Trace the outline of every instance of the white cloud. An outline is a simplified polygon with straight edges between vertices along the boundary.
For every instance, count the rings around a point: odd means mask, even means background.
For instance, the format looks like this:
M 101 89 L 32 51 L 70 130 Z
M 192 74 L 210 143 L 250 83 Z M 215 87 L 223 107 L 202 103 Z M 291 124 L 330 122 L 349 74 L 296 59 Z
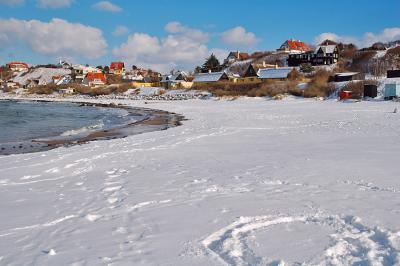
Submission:
M 59 8 L 70 7 L 74 1 L 75 0 L 37 0 L 37 6 L 41 8 Z
M 0 0 L 0 4 L 5 5 L 12 6 L 16 6 L 21 5 L 25 3 L 25 0 Z
M 317 36 L 314 40 L 315 44 L 321 43 L 324 40 L 329 39 L 337 42 L 350 43 L 355 44 L 360 47 L 368 47 L 377 42 L 388 42 L 398 40 L 400 39 L 400 28 L 387 28 L 382 31 L 378 33 L 366 32 L 362 37 L 342 36 L 331 32 L 323 33 Z
M 108 1 L 101 1 L 93 5 L 94 8 L 101 11 L 114 12 L 114 13 L 123 11 L 122 10 L 122 8 L 117 5 L 112 3 Z
M 377 34 L 370 32 L 364 34 L 363 39 L 363 43 L 367 46 L 369 46 L 377 42 L 388 42 L 393 41 L 400 40 L 400 28 L 386 28 L 381 32 Z
M 227 56 L 227 52 L 221 49 L 209 49 L 205 43 L 205 37 L 201 38 L 196 34 L 191 34 L 197 30 L 183 26 L 178 23 L 168 23 L 165 28 L 170 34 L 164 38 L 160 38 L 143 33 L 137 33 L 131 34 L 126 42 L 113 49 L 113 55 L 120 60 L 124 61 L 128 64 L 132 64 L 153 69 L 167 74 L 172 69 L 176 69 L 193 70 L 196 65 L 201 65 L 204 61 L 211 53 L 215 53 L 218 58 Z
M 55 58 L 74 58 L 76 57 L 90 59 L 94 59 L 99 58 L 106 54 L 107 43 L 102 34 L 102 31 L 96 28 L 77 23 L 71 23 L 65 20 L 55 18 L 48 22 L 44 22 L 36 20 L 0 19 L 0 46 L 6 46 L 15 43 L 22 43 L 37 53 Z
M 260 40 L 261 39 L 257 38 L 255 34 L 251 32 L 247 32 L 245 28 L 240 26 L 233 28 L 222 33 L 221 36 L 221 41 L 226 44 L 234 46 L 255 46 Z
M 202 43 L 204 43 L 208 42 L 209 38 L 209 34 L 197 29 L 191 28 L 181 24 L 182 23 L 176 22 L 169 22 L 165 27 L 165 29 L 168 33 L 177 34 L 183 35 L 187 37 Z
M 130 31 L 129 30 L 127 27 L 123 26 L 119 25 L 121 26 L 117 26 L 113 32 L 112 34 L 115 36 L 121 36 L 126 34 Z
M 331 40 L 336 42 L 349 43 L 358 44 L 359 41 L 355 38 L 350 36 L 340 36 L 334 33 L 328 32 L 324 33 L 323 33 L 314 38 L 314 43 L 317 44 L 321 43 L 326 40 Z

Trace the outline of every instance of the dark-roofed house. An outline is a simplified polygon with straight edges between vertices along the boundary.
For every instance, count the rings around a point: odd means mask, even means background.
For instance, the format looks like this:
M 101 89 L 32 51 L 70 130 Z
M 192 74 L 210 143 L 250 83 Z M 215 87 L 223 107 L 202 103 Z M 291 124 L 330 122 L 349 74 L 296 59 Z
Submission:
M 226 59 L 224 61 L 224 65 L 227 66 L 232 64 L 237 61 L 241 61 L 249 59 L 250 57 L 248 53 L 240 52 L 241 51 L 237 51 L 233 52 L 230 52 Z
M 240 83 L 238 82 L 249 83 L 256 83 L 261 82 L 259 81 L 257 72 L 258 68 L 254 66 L 252 65 L 254 64 L 248 64 L 247 68 L 244 68 L 239 71 L 232 73 L 230 73 L 229 78 L 231 82 Z
M 316 49 L 314 54 L 310 62 L 314 65 L 330 65 L 338 62 L 339 54 L 338 48 L 337 45 L 319 45 Z
M 264 81 L 269 80 L 286 80 L 293 69 L 291 68 L 278 68 L 276 69 L 260 69 L 258 73 L 259 80 L 260 79 Z
M 318 45 L 315 51 L 300 52 L 296 51 L 289 54 L 287 62 L 288 62 L 288 66 L 292 67 L 307 63 L 311 63 L 313 65 L 329 65 L 337 63 L 339 58 L 339 51 L 336 43 L 330 40 L 326 40 L 319 45 Z

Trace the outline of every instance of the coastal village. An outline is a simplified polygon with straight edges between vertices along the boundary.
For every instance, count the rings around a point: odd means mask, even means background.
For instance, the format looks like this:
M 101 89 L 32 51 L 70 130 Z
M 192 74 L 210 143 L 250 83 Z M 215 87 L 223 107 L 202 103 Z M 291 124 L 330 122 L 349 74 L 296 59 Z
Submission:
M 335 97 L 341 100 L 369 98 L 378 98 L 389 100 L 400 97 L 400 41 L 388 43 L 375 43 L 371 47 L 359 49 L 353 44 L 337 43 L 331 40 L 326 40 L 315 46 L 309 45 L 299 40 L 288 39 L 274 51 L 266 51 L 250 53 L 239 51 L 231 51 L 222 63 L 212 54 L 202 66 L 195 67 L 193 71 L 172 70 L 168 73 L 161 73 L 138 66 L 126 66 L 124 62 L 112 62 L 106 66 L 93 66 L 70 63 L 62 60 L 58 64 L 32 65 L 22 61 L 10 62 L 0 68 L 0 90 L 4 93 L 16 95 L 60 95 L 113 96 L 146 99 L 159 99 L 168 98 L 177 99 L 210 96 L 245 96 L 256 97 L 269 96 L 278 99 L 290 95 L 301 97 L 331 98 Z

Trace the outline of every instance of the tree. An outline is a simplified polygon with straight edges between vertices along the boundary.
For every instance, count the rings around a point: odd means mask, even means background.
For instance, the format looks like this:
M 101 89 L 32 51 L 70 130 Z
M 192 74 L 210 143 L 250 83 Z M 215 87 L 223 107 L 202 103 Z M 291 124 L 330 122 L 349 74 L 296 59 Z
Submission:
M 222 66 L 221 66 L 219 61 L 215 55 L 213 54 L 212 53 L 210 57 L 205 60 L 207 61 L 203 64 L 202 68 L 202 72 L 217 72 L 222 70 Z
M 103 69 L 103 70 L 107 75 L 109 72 L 109 66 L 105 66 Z
M 132 65 L 132 70 L 137 70 L 138 69 L 136 65 Z
M 95 68 L 102 70 L 103 70 L 103 66 L 100 65 Z
M 200 66 L 196 66 L 195 71 L 194 69 L 194 73 L 201 73 L 202 72 L 202 68 Z
M 306 73 L 310 73 L 314 71 L 314 67 L 309 63 L 304 63 L 300 65 L 300 68 L 301 72 Z

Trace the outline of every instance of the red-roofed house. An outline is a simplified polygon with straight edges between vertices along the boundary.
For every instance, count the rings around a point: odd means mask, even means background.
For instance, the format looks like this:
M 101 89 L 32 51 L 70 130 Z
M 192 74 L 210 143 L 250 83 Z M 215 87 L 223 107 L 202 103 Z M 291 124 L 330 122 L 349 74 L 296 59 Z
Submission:
M 305 44 L 304 42 L 297 40 L 292 40 L 292 39 L 284 42 L 278 50 L 278 51 L 289 52 L 299 51 L 300 52 L 305 52 L 310 51 L 310 47 Z
M 123 75 L 125 72 L 125 66 L 123 62 L 112 62 L 110 66 L 109 73 L 112 74 L 119 75 Z
M 26 71 L 30 68 L 29 67 L 28 64 L 27 64 L 23 62 L 11 62 L 7 64 L 7 67 L 13 71 L 17 72 Z
M 83 80 L 82 83 L 89 86 L 98 86 L 105 85 L 106 83 L 106 77 L 104 73 L 97 73 L 89 72 Z

